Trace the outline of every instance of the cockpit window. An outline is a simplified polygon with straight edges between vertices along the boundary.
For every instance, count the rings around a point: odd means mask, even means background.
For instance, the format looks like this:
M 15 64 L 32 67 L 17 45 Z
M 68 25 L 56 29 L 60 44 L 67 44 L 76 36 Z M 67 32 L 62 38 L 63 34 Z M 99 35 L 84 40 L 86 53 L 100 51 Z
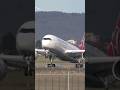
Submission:
M 43 40 L 51 40 L 51 38 L 43 38 Z
M 24 28 L 19 31 L 22 33 L 35 33 L 35 30 L 33 29 L 24 29 Z

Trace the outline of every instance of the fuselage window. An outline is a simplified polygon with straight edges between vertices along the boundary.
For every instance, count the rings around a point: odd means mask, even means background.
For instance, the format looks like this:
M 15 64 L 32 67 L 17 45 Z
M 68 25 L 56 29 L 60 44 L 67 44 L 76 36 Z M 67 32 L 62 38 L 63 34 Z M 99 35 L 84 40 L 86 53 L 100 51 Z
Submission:
M 43 40 L 51 40 L 51 38 L 43 38 Z
M 22 33 L 35 33 L 35 30 L 33 29 L 24 29 L 24 28 L 19 31 Z

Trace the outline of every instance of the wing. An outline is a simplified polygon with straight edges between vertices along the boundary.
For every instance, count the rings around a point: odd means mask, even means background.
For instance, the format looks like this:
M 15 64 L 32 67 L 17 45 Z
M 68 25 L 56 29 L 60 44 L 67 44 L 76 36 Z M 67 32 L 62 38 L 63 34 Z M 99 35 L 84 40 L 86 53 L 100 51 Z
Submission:
M 65 54 L 71 57 L 76 58 L 81 57 L 81 54 L 85 52 L 85 50 L 67 50 L 66 49 Z
M 112 63 L 117 61 L 120 60 L 120 57 L 110 57 L 106 56 L 108 57 L 92 57 L 86 58 L 86 62 L 90 64 L 94 64 L 105 63 L 103 64 L 108 63 Z
M 10 55 L 0 54 L 0 60 L 4 61 L 4 62 L 7 66 L 14 67 L 19 67 L 20 68 L 25 66 L 26 65 L 26 61 L 25 61 L 23 56 L 17 55 Z
M 42 49 L 35 49 L 35 53 L 37 54 L 44 55 L 48 52 L 48 50 Z
M 72 53 L 75 54 L 73 53 L 77 54 L 76 53 L 80 54 L 85 52 L 85 50 L 66 50 L 65 53 Z
M 120 61 L 120 57 L 90 57 L 92 58 L 88 58 L 84 59 L 86 60 L 85 68 L 86 72 L 87 75 L 91 75 L 97 78 L 103 78 L 108 77 L 106 78 L 110 77 L 113 78 L 111 77 L 115 78 L 112 80 L 114 81 L 114 79 L 118 80 L 120 80 L 120 75 L 119 71 L 120 63 L 119 65 Z

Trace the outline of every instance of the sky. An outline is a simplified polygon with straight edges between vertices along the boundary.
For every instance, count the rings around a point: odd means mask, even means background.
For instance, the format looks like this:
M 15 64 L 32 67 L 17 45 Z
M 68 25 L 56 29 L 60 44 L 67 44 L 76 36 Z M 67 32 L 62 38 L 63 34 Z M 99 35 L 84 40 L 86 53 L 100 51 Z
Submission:
M 69 13 L 85 13 L 85 0 L 35 0 L 35 9 L 36 13 L 38 11 L 59 11 Z

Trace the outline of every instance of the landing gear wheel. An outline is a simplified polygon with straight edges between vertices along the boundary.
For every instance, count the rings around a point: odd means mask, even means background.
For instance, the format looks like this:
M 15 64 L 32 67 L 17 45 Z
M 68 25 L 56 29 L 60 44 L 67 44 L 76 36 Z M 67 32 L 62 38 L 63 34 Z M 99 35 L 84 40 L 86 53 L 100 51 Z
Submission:
M 51 67 L 55 67 L 55 64 L 48 64 L 48 68 Z
M 25 76 L 29 76 L 27 75 L 32 76 L 32 66 L 33 62 L 32 62 L 34 59 L 35 58 L 31 56 L 27 56 L 25 57 L 26 65 L 24 68 L 24 72 Z
M 76 66 L 76 68 L 83 68 L 83 64 L 79 63 L 77 63 Z
M 78 63 L 76 64 L 76 68 L 83 68 L 84 70 L 85 66 L 85 59 L 83 57 L 78 59 Z
M 53 64 L 53 61 L 55 57 L 55 55 L 51 53 L 49 56 L 50 64 L 47 64 L 47 67 L 50 68 L 55 68 L 56 66 L 57 65 Z
M 25 67 L 24 71 L 25 69 L 24 74 L 26 76 L 28 76 L 28 67 Z
M 25 76 L 29 76 L 28 75 L 32 76 L 32 69 L 30 67 L 26 66 L 24 70 L 25 70 L 24 73 Z

